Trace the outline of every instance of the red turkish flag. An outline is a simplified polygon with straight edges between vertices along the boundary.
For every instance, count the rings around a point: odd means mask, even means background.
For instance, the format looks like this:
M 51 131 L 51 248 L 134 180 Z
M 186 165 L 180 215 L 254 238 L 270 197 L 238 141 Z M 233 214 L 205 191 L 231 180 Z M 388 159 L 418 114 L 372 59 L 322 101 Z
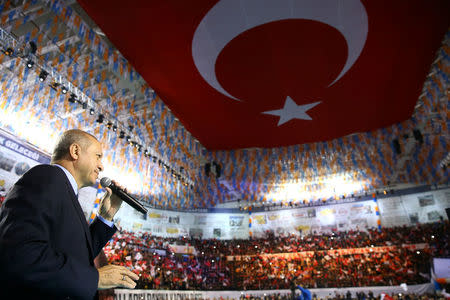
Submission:
M 408 119 L 412 113 L 432 61 L 449 26 L 450 0 L 403 0 L 395 1 L 275 0 L 246 1 L 234 0 L 161 1 L 151 0 L 128 2 L 113 0 L 78 0 L 82 6 L 191 133 L 210 149 L 225 149 L 256 146 L 271 147 L 326 140 L 357 132 L 369 131 Z

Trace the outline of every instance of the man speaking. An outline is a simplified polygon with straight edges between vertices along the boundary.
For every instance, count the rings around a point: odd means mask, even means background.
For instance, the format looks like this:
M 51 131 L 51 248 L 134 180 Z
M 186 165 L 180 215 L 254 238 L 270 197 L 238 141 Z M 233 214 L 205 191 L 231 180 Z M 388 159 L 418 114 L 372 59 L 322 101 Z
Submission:
M 95 137 L 81 130 L 70 130 L 63 133 L 56 145 L 52 157 L 52 165 L 40 165 L 31 169 L 20 178 L 9 193 L 0 211 L 0 298 L 9 299 L 57 299 L 94 299 L 98 297 L 97 290 L 117 287 L 134 288 L 138 276 L 124 267 L 109 265 L 96 269 L 93 260 L 116 231 L 112 219 L 119 209 L 122 201 L 107 188 L 99 209 L 99 214 L 89 227 L 77 198 L 79 188 L 94 185 L 102 169 L 102 146 Z

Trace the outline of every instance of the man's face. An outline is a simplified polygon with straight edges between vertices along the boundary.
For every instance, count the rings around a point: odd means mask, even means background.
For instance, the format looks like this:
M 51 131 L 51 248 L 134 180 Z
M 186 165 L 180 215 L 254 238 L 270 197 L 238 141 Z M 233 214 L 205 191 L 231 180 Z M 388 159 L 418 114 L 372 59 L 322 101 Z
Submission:
M 90 142 L 87 147 L 81 147 L 81 149 L 76 170 L 77 170 L 79 181 L 78 183 L 80 188 L 88 186 L 91 186 L 95 184 L 99 174 L 99 172 L 103 170 L 103 166 L 101 162 L 102 156 L 102 146 L 98 141 L 93 138 L 89 137 Z

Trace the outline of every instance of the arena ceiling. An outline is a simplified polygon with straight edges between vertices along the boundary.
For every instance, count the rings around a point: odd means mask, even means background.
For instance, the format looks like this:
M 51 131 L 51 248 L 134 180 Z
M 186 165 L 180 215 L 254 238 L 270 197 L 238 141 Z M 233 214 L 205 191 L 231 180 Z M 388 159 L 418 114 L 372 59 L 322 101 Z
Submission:
M 118 1 L 80 1 L 88 13 L 75 1 L 45 0 L 10 0 L 0 6 L 1 28 L 16 38 L 19 48 L 33 41 L 37 43 L 36 65 L 29 69 L 23 52 L 11 57 L 0 51 L 0 113 L 6 107 L 6 113 L 0 115 L 0 124 L 11 111 L 20 111 L 43 122 L 56 133 L 74 126 L 85 129 L 99 137 L 108 149 L 104 161 L 121 169 L 115 174 L 132 191 L 158 206 L 181 209 L 214 207 L 219 204 L 240 199 L 255 204 L 296 203 L 352 196 L 415 185 L 449 184 L 449 171 L 442 168 L 450 159 L 450 108 L 448 98 L 450 54 L 450 33 L 446 32 L 449 20 L 444 13 L 450 4 L 443 1 L 361 2 L 351 1 L 355 6 L 341 14 L 351 17 L 355 10 L 363 14 L 344 22 L 323 18 L 324 8 L 311 6 L 310 15 L 316 12 L 323 22 L 302 18 L 279 19 L 250 28 L 231 38 L 211 64 L 205 55 L 196 56 L 196 51 L 204 50 L 212 31 L 223 30 L 216 24 L 201 35 L 195 35 L 202 21 L 218 5 L 230 5 L 233 1 L 160 2 L 146 1 L 127 6 Z M 38 80 L 41 70 L 38 66 L 58 72 L 92 100 L 85 109 L 81 102 L 70 103 L 69 95 L 49 87 L 53 74 L 43 83 Z M 43 129 L 36 125 L 35 131 L 25 129 L 18 135 L 44 150 L 51 151 Z M 252 15 L 245 5 L 245 19 L 258 23 L 261 17 L 272 20 L 265 9 Z M 367 25 L 367 31 L 347 31 L 350 20 Z M 141 152 L 118 136 L 122 130 L 143 148 Z M 196 36 L 203 47 L 192 48 Z M 106 117 L 103 123 L 95 122 L 101 113 Z M 206 175 L 205 164 L 210 164 L 211 172 Z M 224 19 L 224 24 L 239 23 L 239 18 L 232 22 Z M 277 17 L 285 16 L 280 5 Z M 114 134 L 109 122 L 119 128 Z M 214 69 L 215 73 L 205 71 L 205 66 Z M 286 114 L 276 111 L 286 106 Z M 214 163 L 222 167 L 219 175 Z M 144 155 L 144 149 L 148 149 L 151 155 Z M 241 1 L 251 6 L 252 1 Z M 302 5 L 315 2 L 302 1 Z
M 445 33 L 450 25 L 450 2 L 444 0 L 422 1 L 362 1 L 358 0 L 340 1 L 280 1 L 276 0 L 254 1 L 222 0 L 182 1 L 139 1 L 129 5 L 117 0 L 78 1 L 116 47 L 136 69 L 192 134 L 209 150 L 257 147 L 274 147 L 330 140 L 353 133 L 370 131 L 410 119 L 427 74 Z

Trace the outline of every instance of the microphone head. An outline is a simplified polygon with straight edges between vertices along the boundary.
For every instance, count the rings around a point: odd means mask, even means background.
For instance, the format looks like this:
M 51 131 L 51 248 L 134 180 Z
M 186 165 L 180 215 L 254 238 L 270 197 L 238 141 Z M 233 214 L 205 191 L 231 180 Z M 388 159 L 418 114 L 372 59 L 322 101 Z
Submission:
M 101 177 L 100 183 L 102 187 L 109 187 L 111 184 L 111 179 L 107 177 L 103 177 L 102 179 Z

